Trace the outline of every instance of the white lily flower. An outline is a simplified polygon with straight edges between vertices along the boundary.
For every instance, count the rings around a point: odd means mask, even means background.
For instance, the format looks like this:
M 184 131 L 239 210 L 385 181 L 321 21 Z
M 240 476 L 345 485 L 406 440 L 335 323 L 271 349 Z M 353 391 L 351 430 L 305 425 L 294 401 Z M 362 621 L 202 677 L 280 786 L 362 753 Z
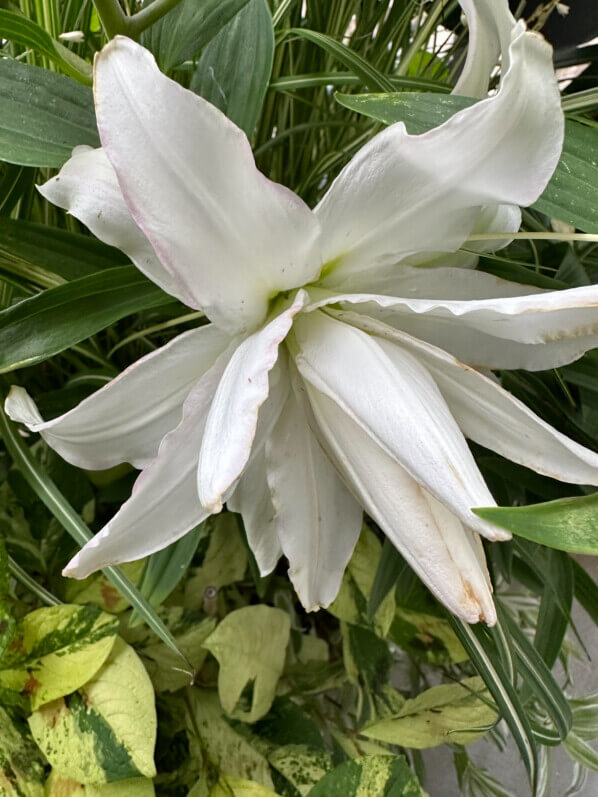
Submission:
M 130 498 L 105 528 L 74 557 L 64 572 L 79 579 L 102 567 L 143 557 L 170 544 L 224 504 L 241 513 L 262 574 L 273 570 L 282 552 L 289 560 L 291 578 L 304 606 L 310 611 L 333 601 L 359 534 L 363 508 L 377 522 L 429 588 L 449 609 L 468 622 L 496 620 L 480 535 L 498 541 L 510 535 L 472 513 L 472 507 L 495 505 L 465 441 L 467 437 L 539 472 L 569 482 L 598 485 L 598 456 L 553 429 L 513 396 L 472 367 L 544 369 L 570 362 L 598 344 L 598 286 L 547 293 L 456 267 L 416 268 L 413 263 L 448 261 L 472 231 L 516 231 L 520 222 L 518 206 L 532 204 L 544 189 L 559 159 L 564 125 L 549 45 L 512 19 L 505 0 L 462 1 L 473 41 L 459 86 L 470 94 L 483 93 L 500 50 L 504 69 L 499 91 L 422 136 L 410 136 L 399 123 L 374 137 L 342 171 L 313 212 L 296 195 L 257 172 L 247 137 L 214 107 L 161 74 L 149 52 L 126 38 L 116 37 L 95 61 L 95 100 L 102 150 L 78 148 L 59 174 L 40 189 L 44 196 L 82 220 L 99 239 L 121 248 L 147 277 L 193 308 L 201 308 L 212 323 L 181 335 L 141 360 L 67 414 L 45 423 L 24 389 L 14 387 L 5 405 L 10 416 L 38 433 L 69 462 L 88 469 L 107 468 L 125 460 L 142 469 Z

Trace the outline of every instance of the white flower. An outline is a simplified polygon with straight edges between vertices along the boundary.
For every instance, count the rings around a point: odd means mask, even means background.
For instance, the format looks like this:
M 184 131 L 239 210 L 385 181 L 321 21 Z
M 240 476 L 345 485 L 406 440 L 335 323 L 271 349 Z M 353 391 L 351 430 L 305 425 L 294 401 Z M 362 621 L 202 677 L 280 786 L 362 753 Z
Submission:
M 70 463 L 97 470 L 126 461 L 142 469 L 132 495 L 106 527 L 71 560 L 64 573 L 80 578 L 99 568 L 145 556 L 175 541 L 225 502 L 244 517 L 248 538 L 263 574 L 273 569 L 282 552 L 289 560 L 291 578 L 306 609 L 331 603 L 360 531 L 362 507 L 374 518 L 433 593 L 462 619 L 496 621 L 480 537 L 505 540 L 509 534 L 474 515 L 472 507 L 495 504 L 465 442 L 467 437 L 539 472 L 566 481 L 598 485 L 598 456 L 558 433 L 497 384 L 471 367 L 544 369 L 568 363 L 598 344 L 598 286 L 545 293 L 453 265 L 419 269 L 413 264 L 454 262 L 456 251 L 472 231 L 517 231 L 520 221 L 519 205 L 529 205 L 543 192 L 559 158 L 564 127 L 549 45 L 511 18 L 506 0 L 464 1 L 472 41 L 458 92 L 483 95 L 500 50 L 504 72 L 499 91 L 422 136 L 408 136 L 402 123 L 389 127 L 370 141 L 343 170 L 313 212 L 290 191 L 257 172 L 246 136 L 215 108 L 162 75 L 148 51 L 119 36 L 95 59 L 95 100 L 102 150 L 79 148 L 59 174 L 41 189 L 44 196 L 82 220 L 99 239 L 121 248 L 147 277 L 193 308 L 201 308 L 212 323 L 182 334 L 142 359 L 67 414 L 45 423 L 25 391 L 15 387 L 6 402 L 9 415 L 35 430 Z

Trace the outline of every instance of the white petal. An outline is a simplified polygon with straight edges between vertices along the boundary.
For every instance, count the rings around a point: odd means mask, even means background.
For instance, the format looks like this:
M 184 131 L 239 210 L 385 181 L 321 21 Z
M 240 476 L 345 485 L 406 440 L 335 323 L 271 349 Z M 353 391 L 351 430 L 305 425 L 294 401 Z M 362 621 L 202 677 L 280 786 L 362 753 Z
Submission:
M 397 320 L 402 316 L 417 315 L 429 315 L 435 318 L 453 321 L 477 331 L 507 340 L 530 344 L 542 344 L 568 339 L 598 335 L 598 285 L 590 285 L 563 290 L 532 293 L 535 289 L 531 288 L 529 294 L 508 296 L 494 299 L 477 299 L 473 300 L 417 299 L 368 294 L 336 294 L 329 292 L 320 299 L 316 290 L 310 290 L 311 301 L 304 311 L 308 312 L 330 304 L 342 302 L 349 304 L 376 304 L 388 311 L 387 316 L 392 318 L 393 311 Z
M 322 451 L 307 423 L 305 415 L 292 389 L 279 419 L 266 445 L 267 478 L 275 511 L 274 521 L 282 550 L 289 561 L 289 576 L 306 611 L 313 611 L 329 605 L 337 595 L 345 569 L 357 542 L 362 524 L 362 509 L 347 490 L 333 467 Z
M 80 221 L 101 241 L 121 249 L 142 272 L 164 290 L 192 307 L 198 307 L 192 295 L 185 293 L 184 286 L 179 286 L 176 281 L 161 264 L 149 241 L 133 219 L 125 203 L 114 171 L 103 150 L 81 146 L 73 149 L 73 154 L 57 175 L 38 188 L 41 194 L 49 201 L 66 210 Z
M 282 553 L 274 521 L 274 511 L 266 476 L 264 447 L 253 457 L 239 480 L 238 485 L 227 502 L 227 508 L 242 515 L 248 543 L 253 553 L 262 576 L 269 574 L 275 567 Z
M 459 0 L 460 4 L 465 12 L 469 29 L 469 40 L 466 60 L 462 72 L 452 93 L 470 97 L 482 98 L 486 95 L 490 76 L 498 61 L 498 57 L 502 54 L 502 66 L 503 74 L 509 67 L 509 46 L 511 33 L 515 20 L 509 9 L 508 0 Z
M 222 495 L 240 475 L 248 461 L 255 435 L 260 407 L 268 397 L 269 387 L 269 373 L 277 361 L 279 344 L 284 340 L 296 315 L 306 302 L 307 294 L 300 290 L 291 305 L 262 328 L 245 339 L 238 347 L 231 359 L 217 389 L 207 422 L 201 449 L 197 476 L 199 497 L 203 506 L 216 513 L 222 509 Z
M 150 52 L 123 37 L 115 37 L 95 60 L 95 97 L 98 126 L 103 146 L 116 172 L 127 205 L 168 271 L 180 281 L 213 321 L 233 331 L 255 328 L 265 317 L 270 297 L 278 292 L 297 287 L 313 279 L 322 265 L 317 251 L 318 223 L 308 207 L 291 191 L 266 179 L 256 168 L 246 135 L 208 102 L 161 74 Z
M 162 441 L 157 456 L 137 478 L 131 496 L 107 525 L 71 560 L 63 571 L 63 575 L 81 579 L 103 567 L 139 559 L 165 547 L 181 537 L 209 515 L 199 502 L 196 486 L 196 473 L 198 456 L 208 410 L 219 380 L 230 355 L 226 351 L 195 386 L 185 401 L 182 420 L 177 428 L 167 434 Z
M 497 621 L 488 576 L 480 550 L 479 538 L 467 529 L 425 490 L 356 423 L 329 398 L 308 385 L 309 396 L 321 433 L 345 480 L 366 510 L 388 536 L 410 565 L 438 599 L 454 613 L 467 622 L 484 620 L 490 625 Z
M 83 468 L 95 470 L 108 468 L 122 462 L 129 462 L 138 468 L 143 468 L 156 456 L 161 439 L 181 421 L 184 399 L 202 374 L 210 368 L 229 342 L 229 337 L 211 324 L 181 334 L 160 349 L 141 358 L 104 387 L 84 400 L 72 411 L 44 423 L 33 401 L 23 388 L 13 386 L 6 400 L 5 410 L 13 420 L 26 424 L 31 431 L 40 433 L 48 445 L 69 462 Z
M 478 443 L 499 453 L 503 456 L 553 478 L 572 483 L 598 485 L 598 454 L 580 445 L 559 432 L 540 418 L 525 405 L 495 382 L 463 364 L 442 350 L 366 317 L 353 313 L 341 313 L 337 316 L 348 323 L 355 323 L 359 328 L 397 343 L 418 358 L 433 377 L 457 422 L 465 435 Z
M 402 124 L 393 125 L 374 137 L 345 167 L 315 211 L 323 227 L 322 250 L 328 273 L 323 282 L 328 287 L 339 286 L 351 277 L 353 290 L 360 279 L 361 289 L 368 289 L 370 274 L 421 253 L 453 252 L 463 243 L 484 207 L 496 204 L 529 205 L 542 193 L 558 162 L 563 140 L 563 118 L 552 64 L 551 49 L 537 34 L 527 33 L 519 25 L 514 29 L 511 47 L 511 64 L 496 95 L 454 115 L 444 124 L 420 136 L 408 136 Z
M 383 340 L 377 339 L 355 328 L 319 313 L 312 316 L 300 316 L 295 323 L 294 336 L 298 349 L 295 360 L 302 376 L 311 385 L 329 397 L 385 451 L 419 483 L 446 505 L 467 525 L 491 539 L 505 539 L 508 535 L 493 525 L 479 520 L 470 507 L 494 505 L 494 501 L 481 476 L 465 440 L 432 378 L 414 357 Z

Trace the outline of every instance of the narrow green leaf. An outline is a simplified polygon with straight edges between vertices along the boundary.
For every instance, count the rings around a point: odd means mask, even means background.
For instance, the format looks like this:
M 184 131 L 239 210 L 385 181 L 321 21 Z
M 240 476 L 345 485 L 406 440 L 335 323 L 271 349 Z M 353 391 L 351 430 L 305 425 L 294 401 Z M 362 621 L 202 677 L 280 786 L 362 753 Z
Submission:
M 570 558 L 559 551 L 547 549 L 545 553 L 549 569 L 549 583 L 544 586 L 536 627 L 534 645 L 549 668 L 553 667 L 562 646 L 564 637 L 571 620 L 571 613 L 573 598 L 573 570 Z M 554 591 L 558 593 L 558 600 L 555 599 Z
M 25 16 L 5 10 L 0 9 L 0 37 L 5 38 L 15 43 L 31 49 L 38 53 L 45 55 L 68 75 L 81 83 L 92 85 L 92 66 L 51 36 L 47 31 Z
M 565 139 L 561 158 L 550 182 L 542 195 L 532 206 L 536 210 L 574 225 L 585 232 L 598 233 L 598 130 L 567 119 L 565 129 Z M 474 104 L 476 100 L 456 95 L 443 95 L 428 93 L 402 92 L 401 93 L 356 95 L 335 94 L 337 101 L 345 107 L 387 124 L 403 121 L 411 134 L 420 134 L 443 123 L 455 113 Z
M 367 617 L 369 621 L 372 621 L 378 609 L 390 591 L 394 586 L 402 571 L 407 566 L 404 559 L 389 539 L 386 537 L 383 544 L 381 556 L 377 567 L 367 605 Z
M 105 244 L 90 236 L 75 233 L 55 227 L 20 219 L 0 218 L 0 255 L 3 260 L 13 260 L 48 271 L 66 280 L 70 280 L 88 275 L 100 270 L 129 263 L 128 258 L 119 250 Z
M 42 361 L 87 338 L 127 315 L 141 310 L 163 305 L 174 300 L 144 277 L 134 266 L 122 266 L 101 271 L 42 292 L 0 312 L 0 373 L 6 372 Z
M 547 546 L 574 553 L 598 554 L 598 492 L 587 496 L 561 499 L 540 504 L 516 507 L 476 508 L 472 510 L 480 517 L 528 540 Z
M 553 722 L 561 739 L 565 739 L 572 726 L 573 720 L 572 713 L 567 699 L 538 651 L 531 643 L 508 612 L 499 603 L 497 607 L 501 623 L 507 628 L 517 657 L 520 671 L 526 682 L 542 703 Z
M 496 656 L 483 630 L 476 626 L 470 626 L 447 612 L 449 621 L 453 629 L 494 699 L 513 736 L 532 784 L 535 785 L 537 766 L 537 751 L 531 726 L 513 685 Z
M 164 549 L 156 552 L 148 557 L 141 580 L 138 585 L 139 590 L 146 600 L 153 606 L 159 606 L 172 592 L 185 574 L 200 541 L 205 532 L 205 522 L 204 522 Z M 128 624 L 132 627 L 136 626 L 143 618 L 134 612 Z
M 381 73 L 367 62 L 363 57 L 342 43 L 321 32 L 300 28 L 292 28 L 287 31 L 287 35 L 295 35 L 305 39 L 319 46 L 357 76 L 364 84 L 373 90 L 381 90 L 387 92 L 391 92 L 395 89 L 389 78 Z
M 573 760 L 581 764 L 582 766 L 598 772 L 598 753 L 586 742 L 571 732 L 565 742 L 565 748 Z
M 73 148 L 78 145 L 99 146 L 92 92 L 90 88 L 81 85 L 66 76 L 9 59 L 0 59 L 0 106 L 2 110 L 0 117 L 0 159 L 15 164 L 44 167 L 60 167 L 70 156 Z
M 250 0 L 205 48 L 192 79 L 190 88 L 220 109 L 249 136 L 253 133 L 259 117 L 271 74 L 274 50 L 274 34 L 270 9 L 265 0 Z
M 279 91 L 286 91 L 323 86 L 348 86 L 357 87 L 363 85 L 364 81 L 352 72 L 334 71 L 279 76 L 273 79 L 270 84 L 270 88 Z M 387 77 L 394 89 L 403 88 L 426 90 L 450 94 L 451 86 L 443 83 L 418 76 L 406 76 L 388 75 Z
M 30 452 L 25 442 L 18 432 L 16 425 L 9 420 L 4 412 L 2 399 L 0 403 L 0 433 L 8 453 L 24 478 L 37 496 L 61 525 L 81 547 L 94 537 L 92 532 L 69 503 Z M 174 638 L 156 612 L 135 587 L 116 566 L 102 569 L 111 582 L 129 601 L 142 616 L 147 624 L 169 648 L 179 655 L 186 666 L 187 661 L 176 645 Z
M 167 73 L 180 63 L 198 56 L 200 52 L 239 11 L 247 4 L 247 0 L 182 0 L 176 7 L 143 33 L 141 41 L 155 56 L 162 70 Z

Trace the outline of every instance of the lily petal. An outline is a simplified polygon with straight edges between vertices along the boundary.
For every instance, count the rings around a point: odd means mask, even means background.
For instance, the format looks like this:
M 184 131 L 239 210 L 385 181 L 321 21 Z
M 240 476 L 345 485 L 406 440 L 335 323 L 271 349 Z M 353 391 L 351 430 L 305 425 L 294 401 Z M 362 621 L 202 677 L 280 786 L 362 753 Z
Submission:
M 222 495 L 241 474 L 248 461 L 256 433 L 260 407 L 269 395 L 269 374 L 277 361 L 279 344 L 284 340 L 296 315 L 307 301 L 306 291 L 300 290 L 288 308 L 282 312 L 261 329 L 248 337 L 238 346 L 229 363 L 218 386 L 207 421 L 199 458 L 197 480 L 199 497 L 202 505 L 214 513 L 222 510 Z
M 436 319 L 448 320 L 466 326 L 470 329 L 510 341 L 528 344 L 544 344 L 561 340 L 598 335 L 598 285 L 591 285 L 562 290 L 532 293 L 533 289 L 527 294 L 487 299 L 462 300 L 428 299 L 416 299 L 368 294 L 337 294 L 323 291 L 321 299 L 315 290 L 310 291 L 312 301 L 304 310 L 309 312 L 329 304 L 341 303 L 366 305 L 371 303 L 387 310 L 387 317 L 394 316 L 398 325 L 401 317 L 412 315 L 429 315 Z
M 306 611 L 313 611 L 329 605 L 337 595 L 345 569 L 356 545 L 361 528 L 363 511 L 340 479 L 336 471 L 322 451 L 307 423 L 305 415 L 292 389 L 279 419 L 266 445 L 267 478 L 275 511 L 274 521 L 282 550 L 289 561 L 289 576 Z
M 464 434 L 469 438 L 509 459 L 553 478 L 570 483 L 598 485 L 598 454 L 575 442 L 552 427 L 497 383 L 465 365 L 442 350 L 371 319 L 354 313 L 340 313 L 336 316 L 348 323 L 353 323 L 359 328 L 398 344 L 418 358 L 432 376 Z
M 116 175 L 103 150 L 82 146 L 75 148 L 71 157 L 62 168 L 59 174 L 37 188 L 48 201 L 66 210 L 85 225 L 98 239 L 123 251 L 141 272 L 168 293 L 194 308 L 198 307 L 192 294 L 185 291 L 162 265 L 150 243 L 133 219 L 124 201 Z
M 395 346 L 391 357 L 386 347 L 393 345 L 318 312 L 312 316 L 301 316 L 295 321 L 292 347 L 296 345 L 295 362 L 304 380 L 336 403 L 374 442 L 403 468 L 421 485 L 443 503 L 466 524 L 490 539 L 509 538 L 497 527 L 479 519 L 471 510 L 472 506 L 496 505 L 477 467 L 464 438 L 432 378 L 413 356 Z
M 253 553 L 262 576 L 269 574 L 275 567 L 282 554 L 274 520 L 275 511 L 273 506 L 267 481 L 264 447 L 252 458 L 242 475 L 233 493 L 227 502 L 227 508 L 242 515 L 248 543 Z
M 307 383 L 308 394 L 322 436 L 347 484 L 371 517 L 377 522 L 433 594 L 456 615 L 471 624 L 484 619 L 490 626 L 497 621 L 491 594 L 491 588 L 478 536 L 469 530 L 426 491 L 357 423 L 339 408 L 333 400 Z
M 542 193 L 556 166 L 563 142 L 563 116 L 549 46 L 536 34 L 526 32 L 522 23 L 513 28 L 510 50 L 511 62 L 497 94 L 457 113 L 442 125 L 420 136 L 407 135 L 403 124 L 392 125 L 369 141 L 343 170 L 315 210 L 323 228 L 322 245 L 326 288 L 346 284 L 350 277 L 352 290 L 369 286 L 372 273 L 387 269 L 391 271 L 400 260 L 428 252 L 453 252 L 463 243 L 485 206 L 499 204 L 529 205 Z
M 185 400 L 182 419 L 179 425 L 162 439 L 157 456 L 139 476 L 134 485 L 132 494 L 108 524 L 74 556 L 63 571 L 63 575 L 81 579 L 103 567 L 139 559 L 165 547 L 181 537 L 209 515 L 199 503 L 196 486 L 197 460 L 210 403 L 230 355 L 229 350 L 221 355 L 213 366 L 202 377 Z
M 458 0 L 466 15 L 469 31 L 469 38 L 467 54 L 463 69 L 452 93 L 470 97 L 482 98 L 486 95 L 490 76 L 501 54 L 503 71 L 508 70 L 509 58 L 509 47 L 511 32 L 516 23 L 509 9 L 508 0 Z
M 291 191 L 266 179 L 256 168 L 247 136 L 212 105 L 161 74 L 150 52 L 125 37 L 117 36 L 96 57 L 94 75 L 96 112 L 101 142 L 116 173 L 129 210 L 153 246 L 163 264 L 215 323 L 233 332 L 253 329 L 265 319 L 271 295 L 306 284 L 316 276 L 322 266 L 316 244 L 320 226 L 308 207 Z
M 6 413 L 15 421 L 26 424 L 31 431 L 40 433 L 48 445 L 69 462 L 81 468 L 100 470 L 128 461 L 137 468 L 143 468 L 156 456 L 161 439 L 180 422 L 183 412 L 183 402 L 195 383 L 213 364 L 229 343 L 229 337 L 211 324 L 179 335 L 163 347 L 141 358 L 104 387 L 84 400 L 72 410 L 52 420 L 44 422 L 33 401 L 22 387 L 13 386 L 5 402 Z

